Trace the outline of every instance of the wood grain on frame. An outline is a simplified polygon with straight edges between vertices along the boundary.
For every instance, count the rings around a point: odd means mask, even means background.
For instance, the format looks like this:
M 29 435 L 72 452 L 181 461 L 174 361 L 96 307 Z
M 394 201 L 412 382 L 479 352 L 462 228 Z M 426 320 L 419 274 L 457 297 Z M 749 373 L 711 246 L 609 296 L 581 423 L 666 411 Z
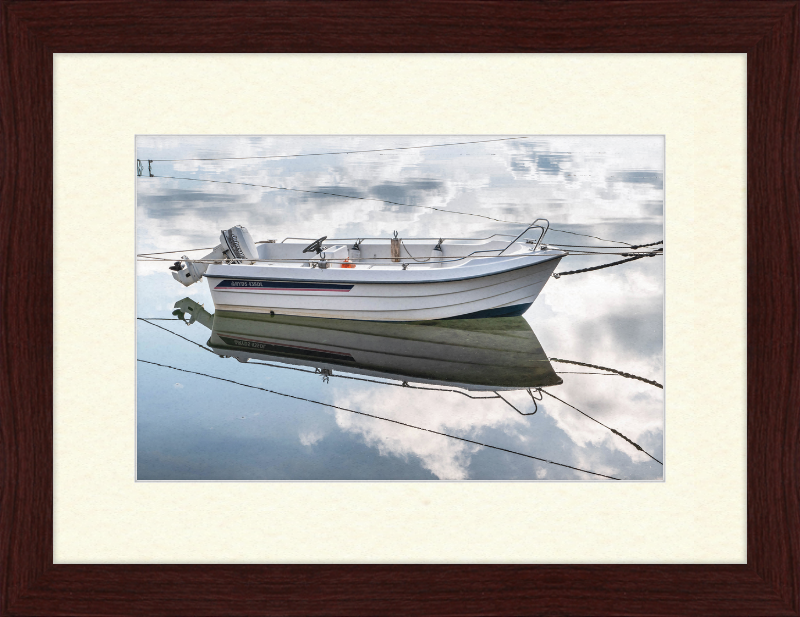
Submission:
M 108 615 L 407 614 L 800 615 L 800 380 L 793 375 L 800 353 L 798 300 L 800 229 L 800 4 L 797 0 L 709 2 L 684 1 L 556 2 L 281 2 L 240 1 L 126 2 L 1 0 L 2 62 L 0 69 L 0 131 L 3 145 L 0 175 L 0 587 L 0 615 Z M 748 54 L 748 340 L 748 424 L 748 561 L 747 565 L 329 566 L 189 566 L 53 565 L 52 543 L 52 137 L 52 54 L 72 52 L 723 52 Z M 37 230 L 34 243 L 23 230 Z

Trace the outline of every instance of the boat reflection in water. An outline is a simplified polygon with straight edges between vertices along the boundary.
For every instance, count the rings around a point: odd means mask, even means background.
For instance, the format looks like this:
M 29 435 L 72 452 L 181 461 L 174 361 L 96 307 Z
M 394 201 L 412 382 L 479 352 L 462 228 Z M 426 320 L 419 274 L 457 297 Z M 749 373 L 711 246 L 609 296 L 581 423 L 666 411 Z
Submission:
M 529 324 L 521 317 L 502 317 L 411 322 L 375 322 L 247 313 L 219 310 L 211 315 L 196 301 L 186 298 L 175 303 L 176 315 L 188 318 L 188 323 L 198 322 L 212 330 L 207 345 L 218 355 L 246 362 L 250 359 L 313 367 L 325 375 L 335 370 L 399 381 L 458 387 L 469 390 L 511 390 L 536 388 L 561 384 L 562 380 L 555 372 Z

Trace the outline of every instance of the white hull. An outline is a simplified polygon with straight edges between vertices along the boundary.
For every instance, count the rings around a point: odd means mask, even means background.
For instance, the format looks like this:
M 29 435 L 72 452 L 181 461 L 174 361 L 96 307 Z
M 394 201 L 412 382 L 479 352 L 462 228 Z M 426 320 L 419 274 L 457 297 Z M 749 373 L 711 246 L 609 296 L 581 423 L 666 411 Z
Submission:
M 267 265 L 211 264 L 205 273 L 216 309 L 352 320 L 398 321 L 434 320 L 470 316 L 496 316 L 522 314 L 537 297 L 560 261 L 564 253 L 540 251 L 536 253 L 515 254 L 503 259 L 477 259 L 456 262 L 456 266 L 433 268 L 429 267 L 403 270 L 401 265 L 346 268 L 332 267 L 325 269 L 302 267 L 293 264 Z

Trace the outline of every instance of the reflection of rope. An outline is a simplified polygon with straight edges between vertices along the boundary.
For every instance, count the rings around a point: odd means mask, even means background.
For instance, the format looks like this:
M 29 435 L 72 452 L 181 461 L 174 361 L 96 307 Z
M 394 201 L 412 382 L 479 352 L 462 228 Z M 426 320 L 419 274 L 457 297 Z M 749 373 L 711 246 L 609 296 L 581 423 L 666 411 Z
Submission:
M 643 452 L 653 460 L 662 465 L 663 463 L 651 455 L 640 446 L 627 437 L 616 430 L 606 425 L 566 402 L 547 391 L 541 391 L 545 394 L 561 402 L 571 408 L 577 411 L 586 417 L 606 428 L 615 434 L 627 441 L 637 449 Z
M 336 374 L 331 371 L 328 376 L 377 384 L 438 392 L 450 392 L 460 394 L 472 399 L 479 400 L 503 398 L 499 396 L 473 396 L 466 392 L 454 389 L 418 386 L 412 386 L 406 380 L 399 384 L 360 377 Z M 248 362 L 248 364 L 269 366 L 276 368 L 295 370 L 301 372 L 321 374 L 319 371 L 329 370 L 327 369 L 318 369 L 312 370 L 273 364 L 264 362 Z
M 585 248 L 608 249 L 618 249 L 621 247 L 615 246 L 585 245 L 570 245 L 557 243 L 547 242 L 547 246 L 552 246 L 574 248 Z M 630 245 L 630 249 L 636 249 L 645 247 L 649 246 L 653 246 L 664 243 L 662 241 L 659 241 L 651 243 L 638 245 Z
M 612 373 L 591 372 L 569 371 L 559 371 L 558 373 L 559 375 L 568 374 L 578 374 L 589 375 L 610 376 L 617 376 L 616 374 Z
M 613 369 L 596 365 L 574 361 L 570 361 L 556 358 L 550 358 L 551 362 L 567 363 L 582 366 L 604 370 L 628 378 L 638 380 L 657 387 L 663 389 L 663 386 L 657 382 L 653 381 L 634 375 Z
M 326 377 L 336 377 L 341 379 L 345 379 L 390 386 L 438 392 L 455 393 L 465 396 L 473 400 L 479 400 L 500 399 L 521 415 L 534 415 L 536 411 L 530 414 L 523 413 L 495 390 L 494 396 L 475 396 L 461 390 L 439 387 L 430 387 L 415 385 L 410 385 L 407 381 L 403 381 L 399 384 L 360 377 L 337 374 L 332 371 Z M 248 364 L 261 365 L 277 368 L 293 370 L 306 373 L 321 374 L 319 369 L 313 370 L 274 364 L 263 362 L 248 362 Z M 534 398 L 534 403 L 536 406 L 536 401 Z
M 246 387 L 289 398 L 323 406 L 385 421 L 461 441 L 484 447 L 501 451 L 521 456 L 543 462 L 614 480 L 620 480 L 618 478 L 590 471 L 507 449 L 482 443 L 468 439 L 417 426 L 391 419 L 346 408 L 331 404 L 283 393 L 223 378 L 144 360 L 137 359 L 137 361 L 174 370 L 206 377 Z
M 531 397 L 534 404 L 534 411 L 529 413 L 525 413 L 519 410 L 506 399 L 499 394 L 499 392 L 495 392 L 496 395 L 519 413 L 520 415 L 527 416 L 535 415 L 538 410 L 538 406 L 537 401 L 541 401 L 543 397 L 541 388 L 536 388 L 534 389 L 540 393 L 540 397 L 537 399 L 534 395 L 530 388 L 526 388 L 526 390 Z

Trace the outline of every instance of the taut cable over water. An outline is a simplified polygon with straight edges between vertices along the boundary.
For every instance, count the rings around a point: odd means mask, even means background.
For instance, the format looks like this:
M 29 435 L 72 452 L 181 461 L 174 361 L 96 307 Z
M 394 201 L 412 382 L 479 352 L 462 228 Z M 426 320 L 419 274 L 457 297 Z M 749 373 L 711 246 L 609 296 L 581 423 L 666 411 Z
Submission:
M 232 157 L 200 158 L 160 159 L 148 159 L 152 162 L 206 161 L 235 160 L 270 159 L 296 158 L 314 156 L 325 156 L 381 152 L 420 149 L 495 142 L 508 141 L 527 139 L 524 135 L 520 137 L 513 137 L 471 141 L 461 142 L 455 142 L 439 144 L 430 144 L 418 146 L 413 146 L 386 148 L 362 150 L 349 150 L 334 152 L 292 154 L 286 155 Z M 138 159 L 136 163 L 142 163 Z

